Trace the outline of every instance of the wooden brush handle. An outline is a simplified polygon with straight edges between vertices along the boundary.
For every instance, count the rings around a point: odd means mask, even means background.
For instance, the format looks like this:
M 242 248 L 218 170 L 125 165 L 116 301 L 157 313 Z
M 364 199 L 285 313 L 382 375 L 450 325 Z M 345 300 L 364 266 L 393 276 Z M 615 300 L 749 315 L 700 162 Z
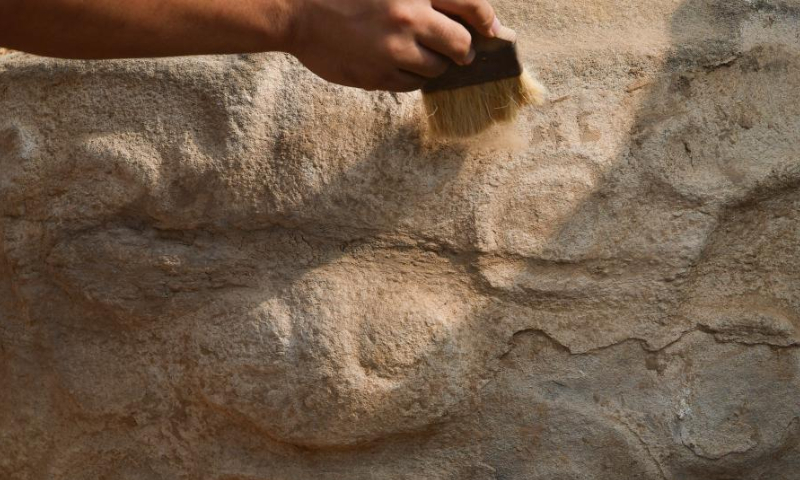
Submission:
M 429 80 L 422 88 L 423 93 L 430 93 L 442 90 L 448 90 L 503 80 L 508 78 L 519 77 L 522 73 L 522 67 L 518 59 L 515 44 L 517 36 L 513 29 L 503 27 L 496 37 L 490 38 L 480 35 L 462 21 L 472 36 L 472 46 L 477 53 L 476 57 L 470 65 L 462 66 L 452 63 L 446 72 L 439 77 Z

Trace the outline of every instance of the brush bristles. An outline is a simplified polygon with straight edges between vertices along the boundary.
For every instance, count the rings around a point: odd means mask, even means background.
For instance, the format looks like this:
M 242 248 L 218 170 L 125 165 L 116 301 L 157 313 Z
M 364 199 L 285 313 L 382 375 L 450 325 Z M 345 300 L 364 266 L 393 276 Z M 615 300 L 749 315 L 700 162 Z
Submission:
M 527 105 L 542 105 L 547 90 L 527 72 L 523 72 L 521 76 L 461 88 L 423 93 L 423 101 L 427 115 L 429 126 L 433 134 L 440 137 L 466 137 L 478 134 L 494 124 L 513 121 L 517 116 L 521 108 Z

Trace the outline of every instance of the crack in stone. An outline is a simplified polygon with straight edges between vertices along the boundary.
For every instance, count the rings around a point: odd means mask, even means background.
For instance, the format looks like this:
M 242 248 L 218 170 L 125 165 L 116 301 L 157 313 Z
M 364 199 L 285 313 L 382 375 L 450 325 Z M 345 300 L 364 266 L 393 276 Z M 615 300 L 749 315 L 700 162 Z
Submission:
M 695 327 L 685 330 L 673 340 L 663 346 L 656 348 L 648 348 L 648 341 L 640 338 L 630 337 L 605 345 L 599 346 L 588 350 L 577 352 L 573 351 L 569 346 L 559 341 L 551 334 L 540 328 L 526 328 L 515 331 L 508 340 L 509 348 L 497 357 L 501 360 L 507 357 L 517 346 L 514 339 L 518 336 L 530 333 L 539 334 L 545 337 L 571 356 L 588 356 L 609 349 L 616 347 L 628 342 L 635 342 L 639 344 L 643 351 L 650 353 L 657 353 L 662 351 L 681 342 L 686 336 L 692 333 L 699 332 L 704 333 L 711 336 L 716 343 L 727 344 L 733 343 L 747 347 L 766 346 L 778 349 L 796 349 L 800 348 L 800 344 L 782 345 L 778 345 L 763 341 L 755 341 L 749 342 L 738 340 L 724 340 L 717 337 L 720 332 L 696 323 Z

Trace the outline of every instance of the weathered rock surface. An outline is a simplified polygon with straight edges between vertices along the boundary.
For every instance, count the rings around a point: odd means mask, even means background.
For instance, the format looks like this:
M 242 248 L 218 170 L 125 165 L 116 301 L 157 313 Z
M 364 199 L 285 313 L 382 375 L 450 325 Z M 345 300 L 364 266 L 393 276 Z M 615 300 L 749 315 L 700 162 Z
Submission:
M 283 55 L 91 63 L 47 60 L 14 53 L 0 59 L 0 479 L 427 480 L 800 479 L 800 1 L 658 0 L 496 1 L 505 22 L 521 31 L 525 60 L 551 89 L 551 104 L 527 113 L 518 125 L 467 144 L 433 144 L 421 135 L 417 96 L 362 92 L 327 85 Z

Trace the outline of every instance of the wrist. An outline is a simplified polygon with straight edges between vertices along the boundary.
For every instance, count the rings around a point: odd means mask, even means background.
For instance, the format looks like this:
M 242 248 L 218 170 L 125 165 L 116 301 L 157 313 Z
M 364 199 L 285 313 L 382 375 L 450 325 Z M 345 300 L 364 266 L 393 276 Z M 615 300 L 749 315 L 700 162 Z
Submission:
M 263 25 L 263 36 L 265 43 L 263 50 L 268 51 L 280 51 L 292 54 L 295 52 L 299 35 L 301 13 L 299 11 L 303 0 L 258 0 L 261 6 Z

